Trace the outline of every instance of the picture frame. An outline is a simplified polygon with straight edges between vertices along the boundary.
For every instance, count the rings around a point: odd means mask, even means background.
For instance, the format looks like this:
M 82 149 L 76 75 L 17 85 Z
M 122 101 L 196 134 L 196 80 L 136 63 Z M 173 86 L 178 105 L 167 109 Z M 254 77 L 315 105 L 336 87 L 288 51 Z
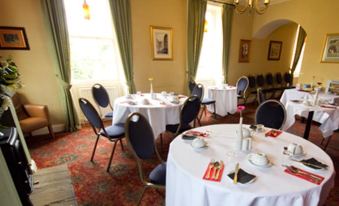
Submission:
M 152 56 L 153 60 L 173 60 L 173 29 L 169 27 L 151 26 L 150 25 L 151 39 Z
M 13 27 L 1 26 L 0 29 L 0 49 L 5 50 L 29 50 L 30 48 L 29 46 L 27 36 L 24 27 Z
M 244 39 L 240 39 L 239 54 L 239 62 L 242 63 L 248 63 L 250 61 L 249 56 L 250 56 L 251 40 Z
M 321 62 L 324 63 L 339 63 L 339 33 L 334 33 L 332 34 L 327 34 L 325 40 L 324 48 L 323 49 Z
M 272 41 L 272 39 L 269 43 L 268 58 L 268 60 L 279 61 L 280 59 L 282 48 L 282 41 Z

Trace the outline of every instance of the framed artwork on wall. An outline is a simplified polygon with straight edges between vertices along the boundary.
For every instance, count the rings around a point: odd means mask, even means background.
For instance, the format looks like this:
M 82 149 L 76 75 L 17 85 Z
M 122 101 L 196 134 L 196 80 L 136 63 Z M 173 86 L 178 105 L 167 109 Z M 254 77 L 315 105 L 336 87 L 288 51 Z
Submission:
M 280 60 L 281 53 L 282 47 L 282 41 L 270 41 L 269 45 L 268 56 L 268 60 Z
M 172 28 L 166 27 L 152 26 L 150 27 L 151 35 L 151 44 L 153 60 L 173 60 L 173 33 Z
M 321 62 L 328 63 L 339 63 L 339 33 L 335 34 L 328 34 L 327 33 L 326 38 L 323 51 L 322 58 Z
M 25 31 L 26 30 L 22 27 L 0 27 L 0 49 L 7 49 L 24 50 L 28 50 L 30 49 Z
M 242 40 L 240 40 L 239 55 L 239 62 L 244 63 L 249 62 L 250 50 L 250 48 L 251 40 L 240 39 Z

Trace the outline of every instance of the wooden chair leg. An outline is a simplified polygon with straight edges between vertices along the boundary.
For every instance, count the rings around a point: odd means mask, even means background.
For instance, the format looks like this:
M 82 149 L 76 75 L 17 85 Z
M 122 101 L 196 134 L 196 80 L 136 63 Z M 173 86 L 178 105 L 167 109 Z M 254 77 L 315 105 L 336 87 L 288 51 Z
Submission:
M 327 140 L 325 145 L 324 150 L 326 150 L 329 143 L 332 137 L 331 135 L 329 138 L 328 136 L 328 140 Z
M 124 151 L 124 148 L 123 143 L 121 138 L 120 140 L 119 140 L 122 151 Z
M 106 171 L 109 172 L 109 171 L 113 157 L 114 153 L 117 143 L 117 141 L 115 141 L 113 147 L 110 158 L 108 166 Z
M 49 133 L 52 138 L 55 138 L 55 133 L 54 135 L 53 129 L 51 124 L 49 124 L 48 127 Z
M 141 195 L 137 203 L 138 206 L 140 205 L 142 199 L 146 189 L 148 188 L 146 187 L 144 187 Z
M 97 135 L 97 137 L 93 150 L 92 155 L 90 160 L 93 162 L 93 160 L 95 153 L 97 145 L 100 135 Z

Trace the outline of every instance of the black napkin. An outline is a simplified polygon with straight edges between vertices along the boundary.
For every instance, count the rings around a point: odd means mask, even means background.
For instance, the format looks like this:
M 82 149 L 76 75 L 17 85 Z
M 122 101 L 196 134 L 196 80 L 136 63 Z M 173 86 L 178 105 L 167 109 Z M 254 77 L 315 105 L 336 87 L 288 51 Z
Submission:
M 321 169 L 325 168 L 325 169 L 329 166 L 320 162 L 314 158 L 309 158 L 311 159 L 306 159 L 299 161 L 302 163 L 306 166 L 314 169 Z
M 256 178 L 256 176 L 248 173 L 245 171 L 241 169 L 239 169 L 238 174 L 238 182 L 244 184 L 249 182 L 255 178 Z M 233 172 L 229 174 L 228 173 L 228 177 L 232 179 L 232 180 L 234 179 L 234 175 L 235 173 Z
M 194 140 L 196 137 L 197 139 L 197 137 L 193 135 L 189 135 L 183 134 L 182 137 L 182 139 L 187 140 Z

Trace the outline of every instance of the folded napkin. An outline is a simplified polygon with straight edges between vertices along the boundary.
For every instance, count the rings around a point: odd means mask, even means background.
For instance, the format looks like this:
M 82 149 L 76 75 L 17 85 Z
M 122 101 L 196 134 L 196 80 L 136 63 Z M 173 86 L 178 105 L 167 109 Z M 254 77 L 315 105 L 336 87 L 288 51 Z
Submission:
M 321 176 L 304 170 L 298 168 L 293 166 L 290 166 L 294 169 L 290 169 L 290 167 L 288 167 L 283 171 L 291 175 L 298 177 L 315 184 L 320 185 L 324 179 L 325 178 Z
M 192 140 L 198 137 L 193 135 L 188 135 L 184 134 L 182 135 L 182 139 L 187 140 Z
M 220 182 L 222 177 L 224 168 L 224 165 L 220 160 L 219 165 L 220 166 L 216 166 L 216 163 L 210 162 L 212 163 L 209 163 L 207 168 L 204 174 L 203 178 L 204 180 L 208 180 L 213 181 Z
M 204 132 L 203 132 L 192 130 L 185 132 L 184 135 L 189 136 L 195 136 L 204 137 L 208 137 L 209 136 L 208 133 Z
M 256 178 L 256 176 L 246 172 L 247 171 L 245 171 L 241 169 L 239 169 L 238 173 L 237 177 L 238 175 L 238 182 L 244 184 L 249 182 Z M 228 177 L 232 179 L 233 181 L 235 173 L 233 172 L 229 174 L 228 173 Z
M 299 161 L 302 163 L 306 166 L 311 168 L 314 169 L 325 169 L 329 166 L 320 162 L 314 158 L 309 158 L 311 159 L 306 159 Z
M 271 129 L 273 130 L 271 130 L 266 133 L 265 134 L 266 137 L 271 137 L 275 138 L 281 134 L 282 132 L 283 131 L 275 130 Z
M 298 103 L 302 103 L 303 101 L 304 100 L 294 99 L 296 100 L 291 100 L 291 102 Z

